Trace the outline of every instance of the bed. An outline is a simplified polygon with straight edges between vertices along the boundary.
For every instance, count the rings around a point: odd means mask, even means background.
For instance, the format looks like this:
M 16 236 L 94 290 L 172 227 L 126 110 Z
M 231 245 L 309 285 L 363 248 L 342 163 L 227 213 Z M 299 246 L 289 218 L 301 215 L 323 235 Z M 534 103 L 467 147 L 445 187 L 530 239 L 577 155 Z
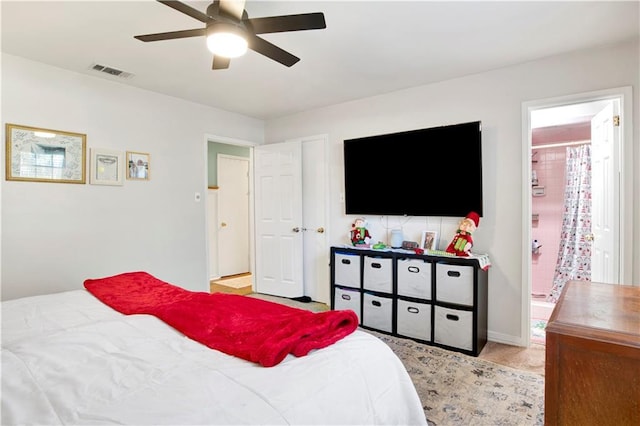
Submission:
M 2 425 L 29 424 L 136 424 L 170 425 L 213 424 L 236 425 L 320 424 L 417 425 L 427 424 L 420 400 L 403 364 L 381 340 L 359 329 L 320 349 L 313 349 L 303 356 L 288 354 L 277 364 L 269 367 L 211 348 L 188 337 L 156 316 L 147 314 L 122 314 L 84 288 L 55 294 L 30 297 L 2 302 Z

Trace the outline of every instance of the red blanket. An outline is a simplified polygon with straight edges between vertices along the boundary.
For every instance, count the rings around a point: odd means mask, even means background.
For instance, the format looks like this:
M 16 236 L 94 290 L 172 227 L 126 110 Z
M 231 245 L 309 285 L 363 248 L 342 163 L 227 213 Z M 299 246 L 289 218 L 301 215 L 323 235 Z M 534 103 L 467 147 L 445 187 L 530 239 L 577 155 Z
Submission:
M 209 347 L 268 367 L 277 365 L 290 353 L 298 357 L 306 355 L 313 349 L 320 349 L 332 344 L 353 332 L 358 327 L 358 318 L 352 310 L 341 310 L 316 313 L 250 297 L 219 293 L 192 292 L 160 280 L 145 272 L 130 272 L 110 277 L 85 280 L 84 285 L 87 290 L 104 303 L 123 314 L 149 314 L 157 317 L 189 337 Z

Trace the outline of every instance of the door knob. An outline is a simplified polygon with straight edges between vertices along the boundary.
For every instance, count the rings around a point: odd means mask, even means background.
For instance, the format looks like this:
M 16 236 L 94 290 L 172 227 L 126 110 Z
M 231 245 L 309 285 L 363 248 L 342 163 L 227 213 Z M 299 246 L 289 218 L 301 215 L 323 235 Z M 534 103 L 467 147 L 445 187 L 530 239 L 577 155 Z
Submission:
M 223 222 L 221 223 L 221 227 L 226 227 L 227 225 L 227 223 Z
M 295 227 L 291 230 L 295 233 L 296 233 L 300 232 L 300 228 L 299 227 Z
M 592 234 L 586 234 L 585 236 L 585 240 L 589 241 L 593 241 L 594 239 L 594 235 Z
M 324 229 L 325 228 L 321 227 L 317 229 L 316 232 L 319 233 L 324 233 Z

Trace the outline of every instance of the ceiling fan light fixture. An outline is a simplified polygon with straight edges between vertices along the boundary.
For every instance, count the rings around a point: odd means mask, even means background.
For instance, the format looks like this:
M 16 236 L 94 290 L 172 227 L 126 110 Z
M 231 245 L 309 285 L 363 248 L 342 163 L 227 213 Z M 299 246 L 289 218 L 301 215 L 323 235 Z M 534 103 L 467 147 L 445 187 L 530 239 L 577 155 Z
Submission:
M 301 59 L 296 56 L 260 37 L 261 34 L 266 34 L 319 29 L 326 29 L 325 15 L 321 12 L 262 17 L 250 19 L 248 13 L 244 10 L 245 0 L 213 0 L 204 13 L 180 1 L 172 1 L 156 0 L 171 8 L 205 24 L 205 28 L 199 28 L 133 36 L 138 40 L 145 42 L 150 42 L 206 36 L 208 49 L 214 54 L 211 70 L 228 69 L 231 59 L 243 55 L 249 48 L 257 53 L 288 67 L 297 63 Z
M 226 23 L 220 22 L 209 26 L 207 38 L 207 47 L 213 54 L 228 58 L 235 58 L 243 55 L 247 52 L 248 44 L 244 32 L 239 27 Z

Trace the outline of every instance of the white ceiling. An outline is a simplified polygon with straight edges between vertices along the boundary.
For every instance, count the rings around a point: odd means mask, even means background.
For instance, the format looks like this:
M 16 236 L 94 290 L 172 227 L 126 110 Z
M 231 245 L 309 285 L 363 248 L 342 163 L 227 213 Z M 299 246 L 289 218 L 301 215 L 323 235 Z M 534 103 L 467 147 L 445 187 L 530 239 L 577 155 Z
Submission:
M 578 123 L 589 123 L 594 116 L 608 105 L 612 101 L 596 101 L 573 104 L 562 106 L 546 108 L 532 111 L 531 116 L 531 129 L 539 128 L 573 124 Z
M 252 51 L 232 61 L 229 70 L 211 71 L 211 56 L 202 37 L 146 43 L 133 39 L 134 35 L 199 28 L 205 24 L 155 1 L 11 1 L 1 0 L 1 51 L 77 72 L 111 80 L 261 119 L 271 119 L 302 111 L 485 71 L 575 50 L 614 43 L 638 37 L 640 17 L 639 1 L 534 2 L 384 1 L 247 1 L 246 8 L 250 17 L 256 17 L 314 12 L 324 12 L 327 29 L 261 35 L 268 40 L 302 59 L 290 69 Z M 89 70 L 95 62 L 135 74 L 129 80 Z M 184 1 L 204 13 L 209 1 Z

